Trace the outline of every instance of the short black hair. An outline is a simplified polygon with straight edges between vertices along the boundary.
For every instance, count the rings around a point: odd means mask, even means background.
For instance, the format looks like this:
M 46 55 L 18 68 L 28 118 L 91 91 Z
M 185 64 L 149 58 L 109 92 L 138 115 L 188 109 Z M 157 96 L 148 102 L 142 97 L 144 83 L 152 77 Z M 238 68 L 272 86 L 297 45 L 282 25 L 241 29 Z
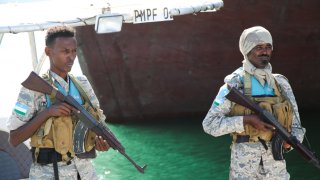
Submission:
M 56 38 L 61 37 L 75 37 L 75 29 L 71 27 L 67 26 L 53 26 L 55 27 L 48 28 L 45 39 L 45 42 L 46 46 L 51 46 L 54 42 Z

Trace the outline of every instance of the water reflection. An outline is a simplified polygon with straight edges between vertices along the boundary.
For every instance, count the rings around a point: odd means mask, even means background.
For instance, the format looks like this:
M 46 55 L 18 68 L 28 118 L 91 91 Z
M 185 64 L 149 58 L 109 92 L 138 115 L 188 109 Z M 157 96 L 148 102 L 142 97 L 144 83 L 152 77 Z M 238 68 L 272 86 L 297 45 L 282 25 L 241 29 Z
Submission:
M 148 164 L 145 174 L 141 174 L 119 153 L 113 150 L 106 153 L 99 153 L 97 159 L 93 161 L 99 175 L 103 179 L 155 179 L 159 180 L 164 179 L 219 179 L 223 180 L 228 179 L 230 155 L 230 145 L 231 139 L 228 135 L 217 138 L 212 137 L 204 133 L 202 129 L 201 120 L 181 120 L 170 122 L 165 122 L 141 123 L 120 125 L 118 124 L 109 126 L 126 149 L 127 154 L 133 158 L 139 165 Z M 291 175 L 291 179 L 320 179 L 320 171 L 306 162 L 296 151 L 292 151 L 286 155 L 288 170 Z M 303 126 L 307 128 L 307 135 L 312 145 L 312 148 L 319 154 L 320 146 L 319 142 L 316 138 L 318 129 L 320 122 L 316 122 L 317 116 L 308 114 L 303 114 L 301 119 L 308 119 L 303 122 Z

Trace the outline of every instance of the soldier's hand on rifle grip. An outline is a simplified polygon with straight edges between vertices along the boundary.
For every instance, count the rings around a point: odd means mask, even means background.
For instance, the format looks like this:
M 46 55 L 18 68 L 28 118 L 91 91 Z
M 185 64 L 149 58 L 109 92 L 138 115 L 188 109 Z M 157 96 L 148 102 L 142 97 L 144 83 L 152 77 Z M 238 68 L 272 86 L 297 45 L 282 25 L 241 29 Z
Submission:
M 49 107 L 48 110 L 49 115 L 53 117 L 63 116 L 67 116 L 71 115 L 72 112 L 75 108 L 66 103 L 62 102 L 58 102 L 60 103 L 56 103 Z
M 243 117 L 243 121 L 244 125 L 250 125 L 259 130 L 265 131 L 270 130 L 276 130 L 274 129 L 276 128 L 271 125 L 264 122 L 260 118 L 258 115 L 246 115 Z
M 287 151 L 291 149 L 291 145 L 285 141 L 283 143 L 283 148 Z
M 95 143 L 96 147 L 95 145 L 96 150 L 101 151 L 107 151 L 110 147 L 108 143 L 100 136 L 96 136 L 95 139 Z

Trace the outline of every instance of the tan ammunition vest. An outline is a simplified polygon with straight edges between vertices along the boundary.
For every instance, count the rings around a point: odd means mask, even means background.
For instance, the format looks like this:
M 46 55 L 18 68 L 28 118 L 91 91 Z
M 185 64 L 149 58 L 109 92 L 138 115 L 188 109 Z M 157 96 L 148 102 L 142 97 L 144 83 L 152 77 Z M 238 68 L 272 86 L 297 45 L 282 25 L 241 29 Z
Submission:
M 251 97 L 251 83 L 249 74 L 245 73 L 244 78 L 244 94 L 249 97 L 255 102 L 258 103 L 261 108 L 265 109 L 274 115 L 274 117 L 278 120 L 280 124 L 290 132 L 291 132 L 291 128 L 293 115 L 292 105 L 280 94 L 278 85 L 276 82 L 276 88 L 274 89 L 275 93 L 275 97 Z M 258 137 L 266 141 L 270 141 L 273 135 L 273 133 L 271 130 L 263 131 L 256 129 L 250 125 L 245 125 L 244 132 L 240 133 L 232 133 L 233 141 L 235 141 L 238 135 L 250 135 L 249 142 L 258 142 Z M 238 104 L 234 104 L 229 115 L 232 116 L 240 116 L 254 114 L 251 110 L 242 106 Z
M 36 148 L 35 151 L 35 159 L 38 156 L 40 148 L 53 148 L 62 155 L 62 160 L 67 162 L 68 161 L 75 156 L 73 148 L 73 134 L 75 126 L 78 121 L 78 119 L 74 116 L 51 117 L 45 122 L 41 126 L 31 138 L 31 143 L 30 141 L 31 146 Z M 87 95 L 80 85 L 77 79 L 71 75 L 69 76 L 79 91 L 81 96 L 84 101 L 84 108 L 94 117 L 99 120 L 98 112 L 92 105 Z M 95 146 L 95 132 L 89 131 L 85 138 L 85 151 L 88 152 Z M 44 79 L 51 84 L 54 85 L 49 73 L 44 75 Z M 52 102 L 56 101 L 54 97 L 50 97 Z

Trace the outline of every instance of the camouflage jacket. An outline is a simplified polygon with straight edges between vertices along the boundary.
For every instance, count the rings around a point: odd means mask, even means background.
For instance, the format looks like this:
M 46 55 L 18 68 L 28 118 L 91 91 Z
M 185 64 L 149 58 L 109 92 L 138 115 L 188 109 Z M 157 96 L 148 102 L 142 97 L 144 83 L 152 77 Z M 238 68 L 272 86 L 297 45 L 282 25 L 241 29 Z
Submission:
M 205 132 L 215 137 L 235 132 L 240 133 L 244 131 L 243 116 L 227 116 L 232 108 L 233 103 L 224 97 L 229 92 L 226 85 L 227 84 L 232 87 L 234 87 L 243 92 L 243 84 L 242 77 L 243 71 L 241 67 L 231 74 L 225 77 L 224 81 L 226 84 L 221 87 L 215 99 L 213 104 L 207 114 L 202 124 Z M 281 94 L 288 100 L 289 100 L 293 107 L 292 135 L 296 136 L 299 141 L 302 142 L 304 136 L 305 130 L 301 125 L 300 120 L 297 104 L 291 87 L 287 79 L 282 75 L 278 74 L 274 74 L 275 79 L 280 87 Z
M 7 128 L 10 130 L 14 130 L 20 127 L 29 121 L 34 117 L 40 112 L 46 108 L 47 108 L 47 104 L 45 94 L 33 91 L 22 87 L 19 94 L 16 104 L 12 112 L 12 114 L 7 121 Z M 102 111 L 99 106 L 99 102 L 93 90 L 91 85 L 85 76 L 79 76 L 75 78 L 77 78 L 92 104 L 96 109 L 98 109 L 100 120 L 104 121 L 105 117 Z M 67 78 L 67 82 L 62 78 L 53 72 L 51 70 L 50 72 L 54 80 L 58 82 L 68 94 L 69 90 L 69 85 L 70 77 Z

